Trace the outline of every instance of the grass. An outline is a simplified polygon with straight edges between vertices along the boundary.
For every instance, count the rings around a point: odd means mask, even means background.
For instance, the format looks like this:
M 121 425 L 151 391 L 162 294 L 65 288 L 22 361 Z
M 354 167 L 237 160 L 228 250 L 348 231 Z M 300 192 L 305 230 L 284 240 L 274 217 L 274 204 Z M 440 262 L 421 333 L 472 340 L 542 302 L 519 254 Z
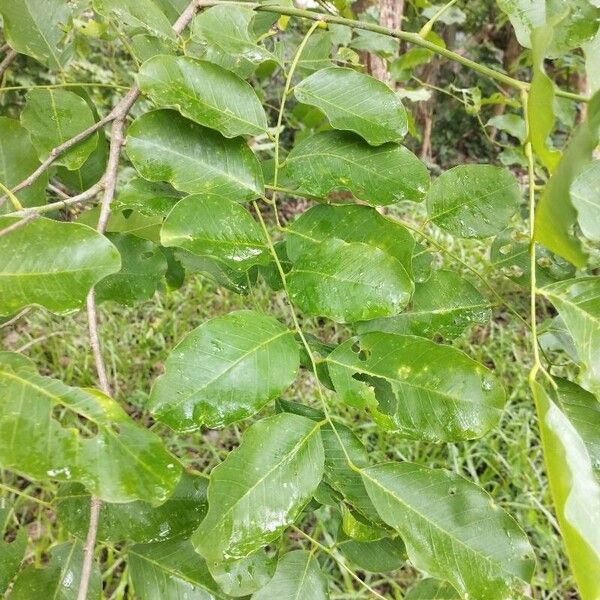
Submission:
M 534 597 L 548 599 L 577 598 L 564 555 L 551 504 L 532 401 L 526 382 L 531 359 L 527 327 L 502 306 L 497 306 L 491 322 L 466 332 L 454 343 L 477 360 L 493 368 L 506 386 L 508 401 L 500 426 L 482 440 L 457 444 L 434 444 L 410 442 L 390 433 L 386 433 L 329 394 L 332 412 L 353 427 L 368 447 L 373 460 L 408 460 L 453 470 L 483 486 L 525 529 L 534 547 L 538 562 L 532 588 Z M 156 294 L 152 300 L 131 308 L 107 303 L 100 307 L 101 336 L 116 398 L 143 422 L 150 423 L 143 410 L 152 382 L 163 370 L 163 364 L 170 350 L 188 331 L 210 318 L 241 308 L 255 308 L 289 321 L 283 298 L 260 284 L 248 298 L 222 289 L 201 276 L 191 276 L 181 289 Z M 23 352 L 37 363 L 43 372 L 77 386 L 95 386 L 93 361 L 87 338 L 87 325 L 84 312 L 58 318 L 41 310 L 32 310 L 12 325 L 0 329 L 0 342 L 3 349 Z M 67 538 L 55 518 L 51 503 L 56 487 L 50 484 L 39 486 L 4 471 L 0 496 L 16 500 L 15 517 L 28 528 L 30 561 L 39 565 L 50 546 Z M 334 509 L 324 506 L 305 521 L 305 530 L 330 550 L 321 554 L 323 568 L 329 576 L 332 599 L 374 597 L 338 564 L 345 561 L 334 544 L 339 517 Z M 178 437 L 161 425 L 152 426 L 187 464 L 205 472 L 220 462 L 237 443 L 249 420 L 222 431 L 206 431 Z M 420 576 L 409 566 L 384 576 L 359 572 L 359 577 L 387 598 L 401 598 Z M 433 236 L 473 269 L 482 270 L 484 247 L 481 243 L 451 240 L 432 231 Z M 126 569 L 115 561 L 113 548 L 102 552 L 108 588 L 114 598 L 126 598 Z M 509 299 L 515 310 L 526 317 L 528 309 L 526 292 L 499 275 L 490 281 L 499 294 Z M 305 372 L 296 386 L 285 394 L 286 398 L 317 406 L 312 380 Z M 339 341 L 346 334 L 330 326 L 319 329 L 315 319 L 304 322 L 307 331 L 319 334 L 328 341 Z M 284 544 L 290 547 L 312 543 L 291 532 Z M 435 259 L 438 265 L 456 269 L 456 262 L 438 254 Z M 460 270 L 485 293 L 485 287 L 463 266 Z M 20 496 L 9 492 L 10 487 L 20 489 Z M 261 415 L 274 411 L 269 406 Z

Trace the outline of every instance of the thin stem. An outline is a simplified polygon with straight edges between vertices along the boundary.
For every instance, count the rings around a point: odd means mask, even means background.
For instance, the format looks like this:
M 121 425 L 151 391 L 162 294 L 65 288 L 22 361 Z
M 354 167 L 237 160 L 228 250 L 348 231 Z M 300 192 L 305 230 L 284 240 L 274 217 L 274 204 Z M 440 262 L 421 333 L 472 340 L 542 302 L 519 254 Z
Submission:
M 6 227 L 0 230 L 0 237 L 9 234 L 17 229 L 22 227 L 36 218 L 37 218 L 37 214 L 30 214 L 17 221 Z
M 0 64 L 0 82 L 5 72 L 16 58 L 17 56 L 17 52 L 11 49 L 9 49 L 5 57 Z
M 33 502 L 37 503 L 46 507 L 50 507 L 51 505 L 50 503 L 30 495 L 20 490 L 11 487 L 0 482 L 0 488 L 8 492 L 22 497 Z
M 130 87 L 113 84 L 90 82 L 83 82 L 75 83 L 46 84 L 10 86 L 0 87 L 0 93 L 10 91 L 14 91 L 36 89 L 54 89 L 59 88 L 82 87 L 108 88 L 113 89 L 126 90 L 130 89 Z
M 337 564 L 341 567 L 356 581 L 363 587 L 376 597 L 382 600 L 386 600 L 385 597 L 380 594 L 368 584 L 362 580 L 328 547 L 316 540 L 311 536 L 296 526 L 292 526 L 292 529 L 296 532 L 301 535 L 316 547 L 327 554 L 336 561 Z
M 265 4 L 253 4 L 245 2 L 239 2 L 228 0 L 203 0 L 200 6 L 207 7 L 221 5 L 242 5 L 257 11 L 274 13 L 347 26 L 351 28 L 369 31 L 398 39 L 417 46 L 425 48 L 450 60 L 488 77 L 514 89 L 520 90 L 528 90 L 530 86 L 529 82 L 520 81 L 501 72 L 460 55 L 425 39 L 417 33 L 406 32 L 401 30 L 395 30 L 379 25 L 367 22 L 344 18 L 339 16 L 284 6 Z M 555 95 L 580 102 L 589 102 L 589 97 L 557 89 Z
M 274 151 L 274 161 L 273 188 L 277 188 L 280 166 L 279 160 L 280 154 L 280 139 L 286 102 L 290 91 L 292 80 L 301 56 L 311 36 L 321 22 L 316 20 L 305 35 L 296 52 L 288 72 L 286 79 L 279 110 L 274 139 L 275 148 Z M 277 225 L 280 226 L 280 221 L 276 201 L 276 191 L 274 190 L 272 196 L 272 201 Z
M 0 181 L 0 190 L 4 191 L 11 202 L 15 210 L 21 210 L 24 208 L 13 192 L 2 183 Z

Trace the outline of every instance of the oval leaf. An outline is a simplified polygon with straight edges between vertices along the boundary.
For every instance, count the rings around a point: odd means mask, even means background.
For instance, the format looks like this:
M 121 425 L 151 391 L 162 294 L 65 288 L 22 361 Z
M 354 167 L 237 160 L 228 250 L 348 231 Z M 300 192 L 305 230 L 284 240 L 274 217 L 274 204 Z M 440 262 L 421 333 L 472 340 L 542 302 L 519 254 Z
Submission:
M 243 558 L 279 537 L 285 529 L 293 523 L 312 496 L 322 478 L 324 457 L 318 423 L 304 417 L 287 413 L 281 413 L 253 424 L 245 433 L 240 447 L 231 452 L 223 462 L 212 471 L 208 490 L 209 508 L 208 514 L 192 538 L 196 550 L 209 561 Z
M 15 366 L 11 353 L 0 353 L 0 396 L 2 403 L 0 414 L 0 464 L 5 468 L 14 470 L 38 481 L 58 480 L 82 482 L 91 493 L 108 502 L 126 502 L 141 499 L 154 504 L 162 502 L 170 495 L 180 476 L 181 469 L 177 461 L 164 447 L 159 437 L 134 422 L 113 399 L 96 390 L 70 387 L 60 381 L 39 375 L 30 361 Z
M 333 351 L 326 359 L 334 387 L 344 401 L 353 406 L 369 407 L 375 419 L 381 426 L 411 439 L 435 442 L 457 441 L 481 437 L 497 424 L 502 413 L 505 397 L 501 384 L 490 371 L 457 349 L 417 337 L 375 332 L 348 340 Z
M 355 132 L 372 145 L 380 145 L 387 142 L 400 142 L 408 131 L 406 112 L 399 97 L 384 83 L 375 78 L 348 68 L 332 67 L 318 71 L 298 84 L 294 89 L 295 97 L 302 103 L 315 106 L 325 113 L 333 128 Z
M 166 247 L 179 247 L 200 256 L 210 256 L 221 260 L 231 268 L 244 271 L 255 265 L 266 265 L 269 261 L 269 256 L 262 232 L 258 224 L 244 207 L 234 201 L 199 195 L 191 195 L 180 201 L 169 214 L 161 229 L 161 242 Z
M 346 243 L 339 239 L 331 239 L 316 246 L 314 251 L 303 255 L 297 260 L 287 278 L 292 301 L 309 315 L 324 316 L 341 323 L 352 322 L 397 314 L 407 305 L 414 288 L 412 281 L 403 266 L 396 260 L 378 248 L 363 243 Z
M 244 141 L 240 139 L 226 139 L 216 132 L 189 121 L 174 111 L 158 110 L 141 115 L 128 129 L 127 154 L 141 176 L 151 181 L 168 181 L 178 190 L 190 193 L 202 193 L 213 196 L 241 201 L 254 199 L 263 193 L 262 171 L 257 159 Z
M 265 135 L 268 126 L 264 109 L 252 87 L 232 72 L 212 63 L 179 56 L 160 55 L 153 58 L 143 64 L 138 75 L 140 89 L 161 107 L 177 109 L 182 115 L 206 127 L 215 129 L 228 138 L 244 135 Z
M 66 313 L 82 306 L 91 287 L 104 277 L 120 269 L 120 253 L 106 237 L 86 226 L 74 223 L 59 222 L 43 218 L 39 218 L 0 237 L 0 315 L 9 315 L 31 304 L 41 305 L 55 313 Z M 20 220 L 18 217 L 0 217 L 0 230 Z
M 208 321 L 188 334 L 172 351 L 166 362 L 166 373 L 158 378 L 153 387 L 148 406 L 156 418 L 178 431 L 192 430 L 202 425 L 220 427 L 252 415 L 281 393 L 294 381 L 299 364 L 299 352 L 293 333 L 275 319 L 253 311 L 238 311 Z
M 533 552 L 525 534 L 511 517 L 494 503 L 491 497 L 479 487 L 456 474 L 408 463 L 388 463 L 364 469 L 362 475 L 366 488 L 382 519 L 400 533 L 406 545 L 409 557 L 414 566 L 434 576 L 448 581 L 466 596 L 491 600 L 503 600 L 514 597 L 514 593 L 524 591 L 532 576 L 534 567 Z
M 432 183 L 427 198 L 427 209 L 431 220 L 440 227 L 459 237 L 470 238 L 485 238 L 496 234 L 505 229 L 521 202 L 521 193 L 517 180 L 507 169 L 489 165 L 460 165 L 445 172 Z
M 287 179 L 302 192 L 318 198 L 326 198 L 332 191 L 347 190 L 357 198 L 373 205 L 386 205 L 406 200 L 420 202 L 424 197 L 429 186 L 429 174 L 424 164 L 405 147 L 394 144 L 386 144 L 375 149 L 355 134 L 333 131 L 326 131 L 303 140 L 292 149 L 281 172 L 282 177 Z

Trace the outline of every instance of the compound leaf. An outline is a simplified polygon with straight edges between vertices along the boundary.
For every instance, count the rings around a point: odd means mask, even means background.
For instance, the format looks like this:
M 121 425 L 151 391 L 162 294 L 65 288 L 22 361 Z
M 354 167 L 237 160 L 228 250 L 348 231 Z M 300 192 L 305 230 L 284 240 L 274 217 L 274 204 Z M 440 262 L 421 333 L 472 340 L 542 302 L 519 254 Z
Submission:
M 216 64 L 180 56 L 158 55 L 143 64 L 138 75 L 139 86 L 158 106 L 177 109 L 182 115 L 206 127 L 218 130 L 223 135 L 229 138 L 241 135 L 264 135 L 268 125 L 263 107 L 252 87 L 246 82 L 233 73 Z
M 320 424 L 304 417 L 288 413 L 280 413 L 253 424 L 245 433 L 240 446 L 229 454 L 225 460 L 212 471 L 208 490 L 209 512 L 192 538 L 196 550 L 209 561 L 243 558 L 279 537 L 284 530 L 293 523 L 312 496 L 322 478 L 324 457 L 320 433 Z
M 381 426 L 411 439 L 435 442 L 457 441 L 481 437 L 497 424 L 503 410 L 505 395 L 500 383 L 490 371 L 455 348 L 437 344 L 424 338 L 388 333 L 372 332 L 348 340 L 333 351 L 326 359 L 333 384 L 343 401 L 360 408 L 369 407 L 375 419 Z
M 108 239 L 85 225 L 55 221 L 44 218 L 39 218 L 0 237 L 0 315 L 9 315 L 31 304 L 40 305 L 55 313 L 65 313 L 81 307 L 91 287 L 104 277 L 119 270 L 121 264 L 119 251 Z M 20 220 L 19 217 L 0 217 L 0 230 Z
M 303 140 L 294 147 L 287 158 L 281 175 L 300 191 L 318 198 L 325 198 L 332 192 L 340 190 L 348 190 L 358 199 L 373 205 L 387 205 L 406 200 L 420 202 L 424 198 L 429 186 L 429 174 L 425 165 L 411 152 L 405 147 L 390 143 L 374 148 L 355 134 L 336 131 L 324 131 Z
M 400 142 L 408 131 L 406 112 L 399 97 L 386 84 L 371 76 L 358 72 L 353 69 L 340 67 L 331 67 L 316 72 L 298 84 L 294 89 L 295 97 L 302 103 L 315 106 L 324 112 L 334 128 L 355 132 L 372 145 L 380 145 L 387 142 Z
M 151 181 L 168 181 L 178 190 L 190 193 L 202 193 L 213 196 L 241 201 L 254 199 L 263 193 L 262 173 L 259 162 L 243 139 L 224 139 L 220 134 L 186 119 L 173 110 L 157 110 L 138 117 L 128 129 L 127 154 L 141 176 Z
M 362 470 L 362 475 L 368 492 L 382 519 L 399 532 L 406 545 L 409 557 L 414 566 L 434 576 L 448 581 L 465 596 L 495 600 L 504 600 L 524 590 L 531 578 L 534 568 L 533 551 L 525 534 L 511 517 L 494 503 L 491 497 L 479 487 L 456 474 L 409 463 L 386 463 Z
M 221 427 L 252 415 L 280 394 L 294 381 L 299 364 L 299 351 L 293 333 L 272 317 L 248 310 L 234 312 L 208 321 L 188 334 L 172 351 L 166 362 L 166 373 L 156 380 L 149 401 L 149 408 L 156 417 L 177 431 L 191 430 L 203 425 L 210 427 Z

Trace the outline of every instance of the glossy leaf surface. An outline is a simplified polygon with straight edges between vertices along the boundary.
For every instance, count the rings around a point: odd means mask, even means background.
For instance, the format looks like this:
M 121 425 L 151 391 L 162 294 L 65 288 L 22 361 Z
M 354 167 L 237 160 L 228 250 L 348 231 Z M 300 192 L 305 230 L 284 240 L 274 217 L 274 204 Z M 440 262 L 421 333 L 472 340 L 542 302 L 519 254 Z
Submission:
M 200 426 L 221 427 L 252 415 L 286 389 L 294 380 L 299 364 L 299 351 L 292 332 L 272 317 L 245 310 L 212 319 L 186 335 L 171 353 L 166 362 L 166 373 L 156 380 L 149 402 L 149 408 L 156 417 L 178 431 L 192 430 Z
M 497 424 L 503 410 L 505 395 L 501 385 L 493 373 L 458 350 L 419 337 L 373 332 L 348 340 L 333 351 L 326 359 L 334 387 L 344 401 L 355 407 L 368 407 L 379 425 L 411 439 L 435 442 L 456 441 L 481 437 Z
M 142 215 L 152 217 L 165 217 L 178 201 L 182 199 L 183 194 L 175 190 L 170 185 L 160 182 L 152 182 L 139 177 L 134 176 L 123 185 L 119 187 L 113 206 L 113 210 L 131 210 L 139 212 Z
M 127 154 L 141 176 L 151 181 L 168 181 L 178 190 L 190 193 L 203 193 L 207 195 L 241 201 L 253 199 L 263 193 L 262 171 L 255 156 L 242 139 L 225 139 L 218 133 L 186 119 L 173 110 L 158 110 L 141 115 L 128 129 Z
M 303 598 L 314 600 L 327 600 L 329 597 L 327 589 L 327 582 L 314 555 L 306 550 L 297 550 L 286 553 L 279 561 L 274 576 L 266 586 L 252 596 L 252 600 L 271 600 L 275 598 L 279 600 L 295 600 Z
M 490 320 L 491 314 L 490 305 L 473 285 L 453 271 L 440 270 L 434 272 L 426 282 L 416 284 L 410 310 L 393 317 L 365 322 L 359 325 L 358 332 L 379 331 L 402 334 L 411 334 L 430 338 L 439 335 L 450 339 L 458 336 L 467 328 L 476 324 L 485 324 Z
M 206 127 L 215 129 L 228 138 L 244 135 L 260 135 L 266 132 L 267 122 L 264 110 L 256 94 L 250 85 L 230 71 L 213 63 L 195 60 L 188 57 L 161 55 L 149 60 L 143 64 L 138 75 L 138 81 L 141 89 L 160 107 L 177 109 L 184 116 Z
M 341 323 L 365 320 L 397 314 L 407 305 L 413 290 L 413 283 L 403 266 L 396 260 L 379 249 L 363 243 L 347 243 L 338 239 L 331 239 L 318 245 L 312 252 L 301 255 L 295 262 L 291 271 L 287 277 L 291 298 L 306 314 L 326 317 Z
M 504 168 L 488 165 L 460 165 L 445 172 L 433 182 L 427 198 L 427 208 L 429 216 L 434 223 L 454 235 L 466 238 L 484 238 L 497 234 L 505 228 L 521 202 L 521 192 L 515 176 Z
M 320 198 L 326 198 L 332 191 L 347 190 L 357 198 L 373 205 L 387 205 L 406 200 L 420 202 L 424 197 L 429 186 L 429 174 L 424 164 L 405 147 L 394 144 L 387 144 L 374 148 L 355 134 L 333 131 L 319 133 L 300 142 L 291 151 L 282 170 L 282 177 L 289 179 L 299 191 Z
M 0 237 L 0 314 L 9 315 L 31 304 L 40 305 L 56 313 L 65 313 L 81 307 L 90 288 L 102 278 L 120 269 L 120 255 L 116 247 L 105 237 L 88 227 L 80 224 L 59 222 L 44 218 L 39 218 Z M 0 230 L 18 221 L 20 217 L 0 217 Z
M 265 244 L 264 237 L 259 225 L 245 208 L 235 201 L 199 195 L 192 195 L 181 200 L 169 214 L 161 229 L 161 242 L 166 247 L 179 247 L 200 256 L 209 256 L 219 259 L 233 269 L 244 271 L 257 264 L 266 265 L 269 261 L 268 249 Z
M 492 600 L 506 600 L 525 589 L 533 573 L 533 551 L 524 533 L 510 516 L 496 505 L 488 494 L 474 484 L 455 474 L 410 463 L 387 463 L 362 470 L 364 481 L 370 496 L 383 520 L 398 531 L 405 542 L 410 560 L 416 567 L 434 576 L 448 581 L 466 596 Z
M 337 129 L 352 131 L 366 140 L 369 144 L 378 145 L 388 142 L 400 142 L 408 131 L 406 112 L 399 97 L 384 83 L 373 77 L 348 68 L 340 67 L 332 67 L 320 70 L 298 84 L 294 89 L 295 97 L 302 103 L 315 106 L 325 113 L 333 127 Z
M 0 353 L 0 461 L 2 467 L 14 470 L 36 480 L 81 481 L 89 491 L 107 502 L 125 502 L 140 499 L 156 504 L 164 501 L 173 490 L 180 476 L 181 469 L 175 458 L 167 452 L 158 436 L 135 423 L 115 401 L 97 390 L 69 387 L 60 381 L 39 375 L 32 362 L 11 353 Z
M 278 537 L 298 516 L 303 507 L 308 503 L 322 478 L 324 458 L 318 423 L 304 417 L 287 413 L 281 413 L 255 423 L 245 432 L 240 447 L 231 452 L 223 462 L 212 471 L 208 490 L 209 512 L 192 538 L 196 550 L 208 560 L 215 561 L 245 557 Z
M 21 124 L 29 131 L 33 143 L 38 153 L 40 160 L 46 159 L 53 148 L 57 147 L 93 125 L 95 121 L 93 113 L 84 98 L 73 92 L 61 89 L 33 89 L 28 92 L 25 106 L 21 114 Z M 98 133 L 95 133 L 66 152 L 57 157 L 53 164 L 64 166 L 71 170 L 79 169 L 85 162 L 98 144 Z
M 540 291 L 557 309 L 572 337 L 580 359 L 582 363 L 581 382 L 584 387 L 600 397 L 600 279 L 596 277 L 581 277 L 560 282 L 544 287 Z
M 234 597 L 248 596 L 264 587 L 272 578 L 275 572 L 278 558 L 262 550 L 259 550 L 243 558 L 207 563 L 210 572 L 222 591 Z
M 361 569 L 368 572 L 377 573 L 387 573 L 401 568 L 406 562 L 406 551 L 405 546 L 399 536 L 392 538 L 389 537 L 370 542 L 360 542 L 350 539 L 346 539 L 338 540 L 338 545 L 340 552 L 354 564 Z

